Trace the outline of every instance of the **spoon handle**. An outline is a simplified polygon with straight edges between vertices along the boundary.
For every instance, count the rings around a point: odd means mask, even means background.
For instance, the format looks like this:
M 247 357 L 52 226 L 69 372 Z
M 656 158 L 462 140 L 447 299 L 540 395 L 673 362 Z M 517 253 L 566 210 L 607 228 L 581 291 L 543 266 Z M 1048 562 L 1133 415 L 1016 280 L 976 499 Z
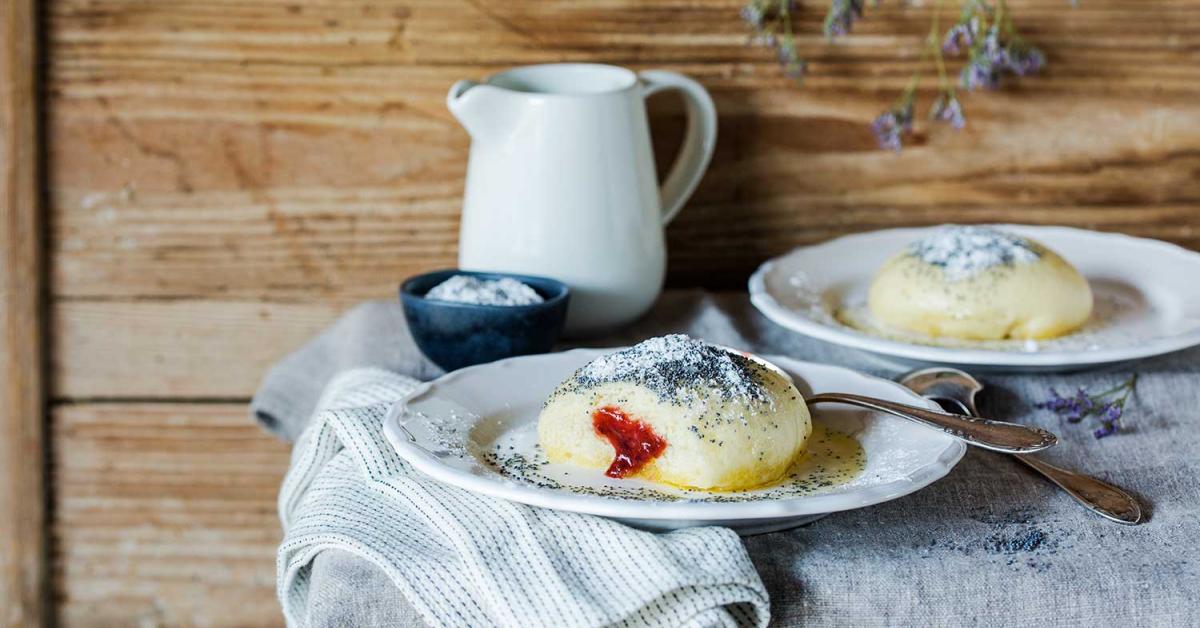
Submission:
M 1052 465 L 1033 456 L 1017 454 L 1013 456 L 1038 472 L 1060 487 L 1087 508 L 1115 522 L 1131 525 L 1141 523 L 1142 515 L 1138 502 L 1126 492 L 1112 485 L 1090 476 L 1068 470 Z
M 1042 450 L 1057 444 L 1057 436 L 1045 430 L 1016 424 L 951 414 L 865 396 L 843 393 L 820 393 L 806 399 L 808 404 L 829 403 L 841 403 L 871 409 L 914 421 L 940 430 L 973 446 L 1008 453 L 1028 453 Z
M 1137 525 L 1143 521 L 1143 514 L 1138 501 L 1122 489 L 1090 476 L 1060 468 L 1045 462 L 1031 455 L 1013 454 L 1017 459 L 1061 488 L 1087 509 L 1115 522 L 1128 525 Z M 975 401 L 975 395 L 983 388 L 982 384 L 963 371 L 942 367 L 935 367 L 911 373 L 903 378 L 899 382 L 927 398 L 941 401 L 947 401 L 959 407 L 967 415 L 978 417 L 979 413 Z

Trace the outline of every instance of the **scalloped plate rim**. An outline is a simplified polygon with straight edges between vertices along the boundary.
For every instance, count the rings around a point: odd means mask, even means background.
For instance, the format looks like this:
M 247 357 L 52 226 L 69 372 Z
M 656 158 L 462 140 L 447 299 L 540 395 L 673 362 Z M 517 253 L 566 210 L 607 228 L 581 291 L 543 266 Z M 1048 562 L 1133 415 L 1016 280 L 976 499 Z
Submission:
M 736 521 L 752 524 L 756 521 L 811 517 L 883 503 L 915 492 L 943 477 L 961 460 L 966 450 L 965 444 L 948 436 L 944 447 L 937 456 L 912 469 L 904 477 L 882 484 L 842 494 L 801 496 L 795 498 L 738 502 L 660 501 L 620 499 L 565 493 L 505 480 L 494 475 L 478 475 L 449 466 L 436 456 L 409 440 L 400 426 L 399 418 L 409 403 L 436 390 L 437 386 L 481 369 L 508 368 L 523 361 L 586 351 L 597 356 L 620 348 L 576 349 L 550 354 L 516 357 L 454 371 L 421 386 L 394 404 L 384 423 L 385 436 L 401 456 L 419 471 L 441 482 L 480 494 L 529 505 L 627 520 L 648 521 L 685 521 L 692 525 L 729 524 Z M 919 396 L 899 384 L 843 367 L 795 360 L 784 356 L 762 355 L 790 373 L 806 369 L 823 369 L 863 381 L 887 384 L 897 401 L 938 409 L 935 403 Z M 902 421 L 897 418 L 880 415 L 883 420 Z M 913 428 L 928 429 L 915 424 Z
M 884 356 L 929 363 L 981 367 L 1011 367 L 1064 368 L 1094 366 L 1158 356 L 1200 345 L 1200 326 L 1186 333 L 1158 338 L 1146 343 L 1098 350 L 1054 351 L 1029 352 L 931 346 L 903 342 L 874 336 L 839 326 L 835 327 L 800 314 L 778 301 L 767 288 L 765 278 L 781 261 L 802 251 L 843 244 L 856 238 L 887 233 L 906 233 L 913 236 L 932 227 L 915 227 L 879 230 L 846 235 L 812 245 L 799 247 L 765 262 L 750 277 L 748 284 L 751 304 L 770 320 L 789 330 L 824 341 Z M 1009 224 L 990 224 L 995 228 L 1078 235 L 1121 241 L 1127 245 L 1157 248 L 1161 254 L 1175 256 L 1200 268 L 1200 254 L 1171 243 L 1119 233 L 1101 232 L 1071 227 Z

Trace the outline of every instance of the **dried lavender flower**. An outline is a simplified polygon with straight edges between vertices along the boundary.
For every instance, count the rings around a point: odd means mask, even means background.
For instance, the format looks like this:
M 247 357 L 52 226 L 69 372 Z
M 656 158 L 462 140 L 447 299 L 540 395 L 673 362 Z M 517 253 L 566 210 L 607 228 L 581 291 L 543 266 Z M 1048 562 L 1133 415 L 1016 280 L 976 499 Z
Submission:
M 827 37 L 832 38 L 849 33 L 855 21 L 863 16 L 863 0 L 831 0 L 831 4 L 824 21 L 824 32 Z
M 913 104 L 912 97 L 907 97 L 890 109 L 879 115 L 871 124 L 871 128 L 881 148 L 888 149 L 899 152 L 902 148 L 902 135 L 911 131 L 912 125 Z
M 784 67 L 786 75 L 799 80 L 806 72 L 806 64 L 799 54 L 795 45 L 790 16 L 798 7 L 797 0 L 750 0 L 740 11 L 741 18 L 752 30 L 751 41 L 760 43 L 773 49 L 779 62 Z
M 1050 389 L 1051 398 L 1035 405 L 1040 408 L 1052 410 L 1070 422 L 1077 423 L 1093 410 L 1095 404 L 1092 399 L 1083 388 L 1077 389 L 1076 393 L 1068 397 L 1061 396 L 1054 388 Z
M 962 129 L 966 123 L 964 114 L 961 105 L 956 96 L 953 92 L 945 92 L 939 96 L 932 106 L 930 114 L 932 119 L 936 121 L 945 122 L 949 123 L 954 129 Z
M 1004 66 L 1008 64 L 1007 51 L 1007 47 L 1001 42 L 999 26 L 994 24 L 988 29 L 982 41 L 977 54 L 985 57 L 993 64 L 999 66 Z
M 758 2 L 750 2 L 744 6 L 740 11 L 741 18 L 750 26 L 755 29 L 760 29 L 765 25 L 766 14 L 763 4 Z
M 969 91 L 980 89 L 986 89 L 991 90 L 999 87 L 999 72 L 986 58 L 978 58 L 965 65 L 960 73 L 960 86 Z
M 948 30 L 943 38 L 942 49 L 946 54 L 957 55 L 973 46 L 977 37 L 980 23 L 978 17 L 972 17 L 953 26 Z
M 1049 389 L 1050 397 L 1043 401 L 1036 403 L 1035 406 L 1041 409 L 1046 409 L 1057 412 L 1066 408 L 1069 402 L 1069 398 L 1062 397 L 1054 387 Z
M 1045 58 L 1041 51 L 1022 42 L 1018 42 L 1010 45 L 1007 51 L 1008 66 L 1016 76 L 1025 76 L 1038 73 L 1045 66 Z
M 1079 388 L 1071 399 L 1067 411 L 1062 415 L 1070 422 L 1075 423 L 1080 421 L 1087 415 L 1093 411 L 1095 403 L 1083 388 Z
M 1010 33 L 1007 39 L 1003 37 L 999 24 L 993 24 L 982 39 L 971 48 L 969 61 L 960 74 L 960 83 L 968 90 L 998 88 L 1004 74 L 1026 76 L 1039 72 L 1045 64 L 1045 58 L 1041 51 L 1029 45 L 1014 34 Z
M 1094 437 L 1098 439 L 1112 435 L 1118 432 L 1120 428 L 1120 420 L 1123 415 L 1124 399 L 1105 404 L 1099 414 L 1101 422 L 1101 427 L 1093 431 Z
M 1099 422 L 1100 426 L 1093 431 L 1094 438 L 1102 438 L 1119 433 L 1126 403 L 1136 388 L 1137 375 L 1135 374 L 1126 381 L 1098 394 L 1090 394 L 1083 388 L 1079 388 L 1071 397 L 1064 397 L 1051 387 L 1049 398 L 1036 404 L 1039 408 L 1051 410 L 1071 423 L 1077 423 L 1089 416 L 1094 416 Z
M 804 74 L 806 70 L 806 62 L 799 56 L 794 43 L 791 37 L 786 37 L 775 46 L 776 53 L 780 63 L 784 68 L 787 75 L 792 78 L 797 79 L 801 78 Z

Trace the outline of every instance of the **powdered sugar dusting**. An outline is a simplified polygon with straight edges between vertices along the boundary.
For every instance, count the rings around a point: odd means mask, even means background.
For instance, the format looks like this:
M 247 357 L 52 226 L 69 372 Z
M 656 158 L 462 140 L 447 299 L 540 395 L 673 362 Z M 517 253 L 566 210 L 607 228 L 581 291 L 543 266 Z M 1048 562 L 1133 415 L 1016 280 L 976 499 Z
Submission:
M 958 281 L 971 278 L 982 271 L 999 266 L 1008 266 L 1036 261 L 1041 256 L 1028 239 L 986 227 L 954 225 L 945 225 L 909 245 L 908 252 L 929 264 L 942 268 L 945 278 L 950 281 Z
M 508 277 L 497 279 L 482 279 L 468 275 L 455 275 L 432 288 L 426 295 L 426 299 L 481 305 L 508 306 L 520 306 L 536 304 L 544 301 L 543 297 L 528 285 Z
M 465 427 L 477 421 L 479 417 L 448 403 L 443 411 L 431 414 L 417 411 L 405 411 L 400 422 L 402 428 L 414 420 L 422 423 L 426 430 L 426 450 L 438 457 L 452 456 L 462 458 L 468 454 L 465 444 L 467 434 Z
M 742 399 L 754 402 L 770 402 L 770 396 L 760 381 L 765 368 L 746 357 L 682 334 L 673 334 L 649 339 L 627 349 L 598 358 L 580 369 L 573 378 L 575 386 L 585 388 L 611 382 L 633 382 L 646 387 L 655 392 L 660 399 L 687 404 L 699 398 L 701 389 L 706 394 L 713 393 L 725 399 Z

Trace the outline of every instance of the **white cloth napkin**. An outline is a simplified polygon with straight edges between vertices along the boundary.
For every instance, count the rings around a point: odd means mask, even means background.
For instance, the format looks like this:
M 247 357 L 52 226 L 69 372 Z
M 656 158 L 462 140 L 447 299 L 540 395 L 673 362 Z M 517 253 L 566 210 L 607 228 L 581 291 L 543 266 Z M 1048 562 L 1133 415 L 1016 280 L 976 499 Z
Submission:
M 594 626 L 609 625 L 702 626 L 765 626 L 769 618 L 769 597 L 740 539 L 729 529 L 708 527 L 655 535 L 600 518 L 531 507 L 489 498 L 441 484 L 416 472 L 396 454 L 382 434 L 382 423 L 392 404 L 415 386 L 417 381 L 382 369 L 358 369 L 342 373 L 324 390 L 312 421 L 299 438 L 278 501 L 285 537 L 278 553 L 278 593 L 289 625 L 304 626 L 312 560 L 324 550 L 342 550 L 363 558 L 381 569 L 429 624 L 439 626 Z

